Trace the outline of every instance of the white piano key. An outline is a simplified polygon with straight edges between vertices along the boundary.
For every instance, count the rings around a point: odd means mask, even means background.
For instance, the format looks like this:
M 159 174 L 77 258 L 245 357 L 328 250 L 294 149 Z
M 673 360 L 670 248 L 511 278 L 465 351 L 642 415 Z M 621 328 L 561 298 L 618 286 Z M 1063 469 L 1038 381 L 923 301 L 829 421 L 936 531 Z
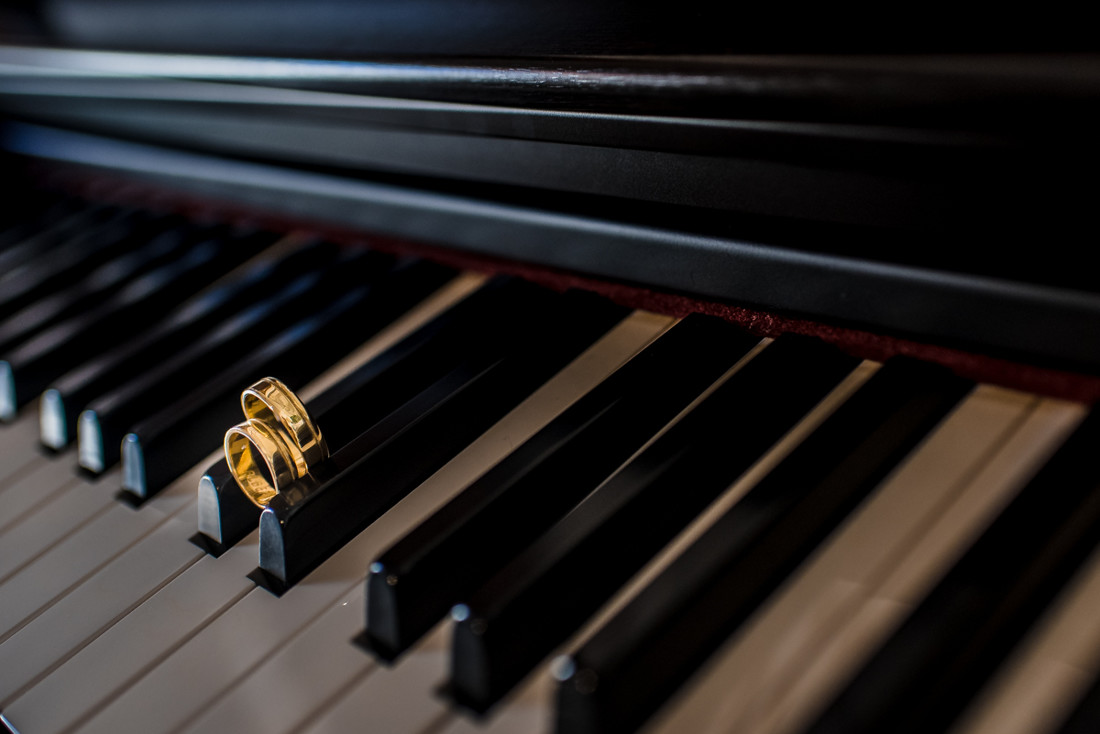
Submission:
M 362 594 L 368 561 L 530 436 L 672 324 L 673 319 L 640 312 L 629 317 L 528 398 L 428 480 L 279 599 L 257 588 L 154 669 L 147 671 L 134 685 L 86 723 L 87 732 L 133 730 L 150 732 L 174 730 L 219 696 L 253 695 L 236 691 L 223 693 L 238 685 L 248 685 L 256 667 L 263 665 L 304 626 L 344 600 L 350 594 Z M 350 638 L 362 629 L 362 615 L 358 626 L 352 630 L 343 644 L 350 648 Z M 236 547 L 216 562 L 224 561 L 237 551 Z M 8 717 L 18 725 L 14 708 Z M 279 707 L 277 696 L 267 705 Z M 368 661 L 366 653 L 351 650 Z M 333 651 L 316 650 L 326 656 Z
M 41 477 L 44 483 L 39 488 L 49 499 L 38 504 L 0 532 L 0 590 L 10 576 L 73 535 L 83 532 L 85 526 L 93 525 L 106 513 L 125 515 L 134 511 L 114 499 L 120 485 L 118 468 L 93 481 L 75 476 L 72 465 L 60 458 L 46 465 L 57 467 L 49 477 Z M 189 472 L 153 501 L 141 508 L 148 521 L 174 515 L 184 506 L 194 501 L 193 487 L 202 471 L 196 468 Z M 108 538 L 103 545 L 96 545 L 93 552 L 106 560 L 125 547 L 125 536 L 120 536 L 121 547 Z M 46 484 L 52 478 L 54 485 Z
M 952 729 L 950 734 L 1042 734 L 1055 730 L 1071 712 L 1088 687 L 1100 674 L 1100 579 L 1100 552 L 1094 552 L 1092 556 L 1012 656 L 990 682 Z
M 49 494 L 51 487 L 60 486 L 53 479 L 53 473 L 67 481 L 65 491 L 52 497 L 41 510 L 7 528 L 0 536 L 0 583 L 14 570 L 36 556 L 93 516 L 108 509 L 119 483 L 117 470 L 93 482 L 68 481 L 76 478 L 72 468 L 66 472 L 63 466 L 72 464 L 64 454 L 51 460 L 40 457 L 42 466 L 57 466 L 48 477 L 37 476 L 26 484 L 26 491 L 31 493 L 36 486 L 39 494 Z M 459 277 L 388 327 L 354 353 L 337 364 L 303 390 L 303 395 L 308 398 L 315 394 L 470 292 L 484 281 L 484 276 L 465 275 Z M 202 462 L 165 492 L 145 506 L 164 515 L 174 514 L 182 502 L 190 502 L 193 491 L 193 477 L 217 458 L 216 453 Z M 19 439 L 31 455 L 40 456 L 35 448 L 33 430 L 34 420 L 24 415 L 11 429 L 19 428 Z
M 641 571 L 571 640 L 562 648 L 574 648 L 623 606 L 693 540 L 697 537 L 834 410 L 878 368 L 878 364 L 866 362 L 861 365 L 725 492 L 722 497 Z M 425 717 L 419 706 L 430 706 L 432 734 L 486 728 L 499 732 L 538 732 L 549 728 L 552 718 L 553 682 L 549 676 L 549 666 L 542 666 L 525 680 L 484 719 L 473 719 L 452 709 L 436 714 L 436 703 L 425 703 L 436 686 L 445 682 L 445 670 L 438 680 L 429 677 L 419 682 L 420 699 L 407 699 L 405 713 L 395 709 L 387 714 L 404 726 L 424 725 Z M 371 676 L 338 702 L 332 703 L 330 712 L 315 726 L 318 732 L 336 731 L 352 722 L 367 720 L 371 713 L 367 702 L 375 700 L 369 690 L 376 681 L 384 680 L 384 672 Z M 436 627 L 431 640 L 447 639 L 448 621 Z M 419 731 L 415 728 L 401 729 L 393 731 Z M 444 657 L 437 665 L 447 665 Z
M 24 633 L 9 640 L 12 659 L 19 658 L 23 665 L 18 673 L 12 672 L 0 698 L 5 699 L 75 648 L 65 646 L 80 644 L 80 635 L 94 634 L 98 624 L 119 614 L 129 600 L 126 593 L 115 595 L 108 601 L 102 600 L 102 589 L 112 588 L 121 593 L 122 579 L 129 579 L 129 596 L 142 593 L 142 569 L 146 581 L 162 583 L 198 559 L 200 551 L 186 543 L 187 533 L 183 524 L 168 524 L 140 541 L 34 621 Z M 418 307 L 403 324 L 396 324 L 370 343 L 365 349 L 377 351 L 400 336 L 400 329 L 410 330 L 432 315 L 432 309 L 439 311 L 468 292 L 484 279 L 479 276 L 459 277 L 460 283 L 442 289 L 442 294 L 429 299 L 431 308 Z M 195 476 L 188 475 L 144 508 L 142 513 L 167 515 L 179 513 L 180 503 L 194 501 Z M 310 394 L 319 392 L 324 380 L 332 381 L 372 355 L 361 350 L 354 356 L 358 361 L 346 360 L 337 365 L 304 391 Z M 65 634 L 53 635 L 51 643 L 34 650 L 31 658 L 23 659 L 22 642 L 45 631 L 45 638 L 54 624 Z M 52 519 L 73 522 L 79 514 L 54 510 Z M 114 505 L 107 494 L 98 493 L 94 501 L 107 503 L 100 512 L 107 512 Z M 117 484 L 117 477 L 92 485 L 93 489 Z M 62 622 L 77 610 L 81 612 L 76 625 Z M 36 523 L 48 530 L 59 530 L 55 523 Z M 152 570 L 152 565 L 161 570 L 160 575 Z M 205 468 L 209 460 L 199 465 Z M 89 600 L 94 607 L 88 609 Z
M 0 585 L 4 582 L 10 575 L 64 539 L 83 524 L 91 521 L 111 507 L 108 486 L 89 486 L 78 480 L 67 484 L 65 489 L 52 497 L 49 502 L 0 533 Z
M 553 731 L 553 713 L 552 704 L 556 683 L 552 674 L 553 663 L 538 667 L 531 676 L 506 698 L 485 719 L 477 718 L 455 711 L 447 724 L 432 734 L 535 734 Z
M 397 734 L 409 734 L 434 731 L 452 722 L 455 715 L 445 700 L 434 694 L 433 689 L 445 676 L 449 651 L 449 639 L 446 626 L 441 623 L 391 670 L 377 668 L 351 686 L 342 698 L 323 711 L 318 711 L 315 718 L 302 731 L 309 734 L 340 734 L 366 729 Z
M 36 441 L 38 429 L 36 411 L 28 410 L 20 414 L 15 421 L 5 424 L 0 424 L 0 448 L 5 454 L 9 451 L 23 450 L 37 445 Z
M 984 386 L 975 391 L 842 528 L 784 586 L 741 633 L 732 638 L 645 730 L 651 734 L 682 731 L 715 732 L 792 732 L 800 729 L 922 594 L 1063 439 L 1083 415 L 1080 406 L 1048 401 L 1035 405 L 1032 398 Z
M 82 582 L 86 578 L 108 564 L 131 545 L 155 529 L 165 518 L 157 513 L 139 513 L 117 502 L 106 512 L 100 515 L 0 584 L 0 642 L 5 640 L 38 613 Z
M 0 518 L 0 535 L 17 524 L 27 516 L 50 501 L 54 496 L 68 487 L 83 482 L 76 474 L 72 465 L 66 462 L 47 461 L 34 465 L 33 469 L 17 476 L 0 488 L 0 504 L 3 508 L 3 514 Z
M 28 409 L 13 423 L 6 425 L 0 425 L 0 492 L 9 478 L 24 470 L 27 465 L 44 463 L 46 459 L 39 449 L 36 441 L 37 429 L 37 420 Z
M 308 624 L 343 595 L 360 591 L 358 581 L 365 561 L 355 553 L 337 555 L 280 599 L 257 587 L 171 656 L 164 660 L 88 722 L 86 731 L 169 731 L 187 721 L 199 709 L 249 673 L 290 636 Z M 216 564 L 228 562 L 249 570 L 256 565 L 256 537 L 253 533 L 243 547 L 239 544 L 219 559 L 204 559 Z
M 255 587 L 245 576 L 255 565 L 256 542 L 254 534 L 246 540 L 239 554 L 227 554 L 219 559 L 204 556 L 109 629 L 105 631 L 43 679 L 4 707 L 5 716 L 21 731 L 48 734 L 66 731 L 108 704 L 114 697 L 141 679 L 161 661 Z
M 111 625 L 204 555 L 202 551 L 186 541 L 193 532 L 190 523 L 171 518 L 147 536 L 130 547 L 110 564 L 99 571 L 0 645 L 0 705 L 16 697 Z
M 185 730 L 191 732 L 231 731 L 240 734 L 256 733 L 271 734 L 300 731 L 309 721 L 314 712 L 328 700 L 337 697 L 351 684 L 372 672 L 378 665 L 371 656 L 349 642 L 362 629 L 365 612 L 365 598 L 361 588 L 353 588 L 344 598 L 313 621 L 299 634 L 271 654 L 260 667 L 250 673 L 246 682 L 230 690 L 209 705 Z M 281 691 L 276 702 L 271 699 L 271 690 Z

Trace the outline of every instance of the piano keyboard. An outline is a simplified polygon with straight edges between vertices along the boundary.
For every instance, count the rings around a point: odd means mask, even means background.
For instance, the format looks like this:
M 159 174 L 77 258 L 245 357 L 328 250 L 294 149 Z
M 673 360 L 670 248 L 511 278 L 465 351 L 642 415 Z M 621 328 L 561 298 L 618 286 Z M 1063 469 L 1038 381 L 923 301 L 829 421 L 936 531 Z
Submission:
M 11 732 L 685 732 L 951 731 L 952 733 L 1094 731 L 1100 673 L 1100 557 L 1094 551 L 1095 479 L 1080 471 L 1096 428 L 1085 406 L 981 384 L 903 358 L 878 365 L 797 336 L 756 340 L 724 322 L 696 316 L 679 320 L 524 284 L 218 224 L 184 225 L 178 219 L 45 197 L 25 212 L 5 210 L 0 259 L 0 334 L 11 334 L 0 373 L 8 424 L 0 429 L 0 717 Z M 374 423 L 346 428 L 333 416 L 333 458 L 359 451 L 321 491 L 344 481 L 344 499 L 328 515 L 316 510 L 299 546 L 283 546 L 285 567 L 265 561 L 264 528 L 232 538 L 227 525 L 198 520 L 200 478 L 215 470 L 224 429 L 238 420 L 235 394 L 266 371 L 289 380 L 308 404 L 339 413 L 338 392 L 358 378 L 382 415 Z M 1035 554 L 1016 558 L 1004 537 L 1031 509 L 1035 525 L 1008 537 L 1035 544 Z M 897 680 L 924 696 L 915 705 L 894 698 Z M 1003 556 L 1005 567 L 975 579 L 969 569 Z M 55 392 L 48 401 L 28 397 L 20 382 Z M 974 617 L 974 633 L 959 639 L 946 632 Z M 196 528 L 224 527 L 226 535 L 196 538 Z M 56 254 L 88 246 L 84 262 Z

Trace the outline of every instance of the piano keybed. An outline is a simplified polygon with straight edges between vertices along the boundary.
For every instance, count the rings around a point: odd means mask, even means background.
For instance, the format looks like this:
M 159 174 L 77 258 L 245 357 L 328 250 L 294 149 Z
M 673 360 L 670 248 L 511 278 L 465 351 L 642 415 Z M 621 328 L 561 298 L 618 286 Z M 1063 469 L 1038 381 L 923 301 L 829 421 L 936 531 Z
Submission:
M 627 633 L 633 609 L 709 538 L 758 497 L 782 472 L 820 487 L 867 484 L 866 500 L 857 492 L 820 519 L 822 542 L 762 533 L 760 541 L 791 555 L 792 570 L 772 569 L 764 581 L 742 573 L 745 585 L 758 583 L 762 599 L 741 609 L 742 623 L 714 624 L 722 639 L 687 677 L 657 686 L 659 704 L 671 684 L 675 693 L 659 706 L 625 705 L 651 734 L 688 731 L 805 732 L 858 730 L 860 712 L 818 720 L 854 677 L 989 529 L 1084 420 L 1087 406 L 949 377 L 935 368 L 910 367 L 940 402 L 930 408 L 897 386 L 880 389 L 904 408 L 859 397 L 909 368 L 854 360 L 812 400 L 761 449 L 652 556 L 610 588 L 584 593 L 595 608 L 560 641 L 548 638 L 531 669 L 475 705 L 489 711 L 477 715 L 452 701 L 452 634 L 470 612 L 460 597 L 452 619 L 441 619 L 391 663 L 362 647 L 369 565 L 551 425 L 557 427 L 581 400 L 674 331 L 676 319 L 643 310 L 625 315 L 411 491 L 278 596 L 254 581 L 260 540 L 256 531 L 215 557 L 191 542 L 196 530 L 198 480 L 221 455 L 219 434 L 211 435 L 194 467 L 140 503 L 118 501 L 124 468 L 108 466 L 98 477 L 76 475 L 74 447 L 49 454 L 37 447 L 41 430 L 35 404 L 27 405 L 0 432 L 0 712 L 15 732 L 344 732 L 354 730 L 419 733 L 574 731 L 633 728 L 632 719 L 558 718 L 565 687 L 597 689 L 582 668 L 596 641 Z M 957 734 L 1056 731 L 1100 673 L 1099 563 L 1090 551 L 1069 582 L 1040 603 L 1024 634 L 990 645 L 999 664 L 968 679 L 973 685 L 939 727 Z M 630 477 L 731 385 L 782 413 L 789 398 L 764 388 L 752 365 L 781 353 L 783 337 L 748 348 L 658 430 L 630 450 L 613 476 L 626 493 L 647 477 Z M 307 403 L 487 285 L 486 275 L 459 274 L 335 362 L 319 368 L 299 392 Z M 846 438 L 829 429 L 851 423 L 861 398 L 864 412 L 880 410 L 883 427 L 850 451 L 870 452 L 883 470 L 862 478 L 837 455 L 837 470 L 819 477 L 799 458 L 815 444 L 843 446 Z M 739 447 L 711 442 L 697 426 L 679 450 L 701 445 L 733 462 Z M 566 523 L 594 513 L 610 479 L 586 499 L 583 491 Z M 742 441 L 767 423 L 762 411 L 726 417 L 747 426 Z M 810 382 L 815 364 L 789 359 L 782 367 Z M 880 456 L 866 447 L 888 434 L 901 436 Z M 664 389 L 657 371 L 640 384 L 655 397 Z M 656 674 L 652 660 L 638 652 L 639 671 Z M 609 437 L 579 435 L 588 449 Z M 567 328 L 551 316 L 542 329 Z M 205 364 L 212 376 L 229 365 Z M 744 557 L 763 552 L 750 543 Z

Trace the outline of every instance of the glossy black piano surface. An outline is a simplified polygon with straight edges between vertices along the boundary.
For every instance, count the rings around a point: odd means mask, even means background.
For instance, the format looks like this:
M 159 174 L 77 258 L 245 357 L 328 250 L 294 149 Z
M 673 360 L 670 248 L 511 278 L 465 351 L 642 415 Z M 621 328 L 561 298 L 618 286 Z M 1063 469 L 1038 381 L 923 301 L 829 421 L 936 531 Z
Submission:
M 1080 175 L 1094 168 L 1100 61 L 1085 42 L 1006 20 L 968 49 L 961 24 L 909 49 L 867 45 L 851 34 L 795 48 L 766 33 L 719 35 L 707 15 L 684 14 L 660 34 L 656 11 L 599 4 L 531 31 L 541 5 L 473 4 L 441 35 L 445 13 L 426 2 L 431 23 L 406 22 L 389 4 L 298 6 L 246 23 L 259 5 L 233 2 L 209 39 L 188 32 L 206 6 L 72 0 L 17 4 L 0 15 L 0 141 L 6 174 L 0 212 L 0 719 L 13 732 L 685 732 L 1095 732 L 1100 670 L 1100 488 L 1091 405 L 1100 392 L 1100 291 L 1087 265 L 1096 185 Z M 260 511 L 239 493 L 219 448 L 226 428 L 240 420 L 239 391 L 269 373 L 297 389 L 328 438 L 331 457 Z M 374 12 L 375 35 L 345 32 Z M 279 35 L 299 17 L 301 36 Z

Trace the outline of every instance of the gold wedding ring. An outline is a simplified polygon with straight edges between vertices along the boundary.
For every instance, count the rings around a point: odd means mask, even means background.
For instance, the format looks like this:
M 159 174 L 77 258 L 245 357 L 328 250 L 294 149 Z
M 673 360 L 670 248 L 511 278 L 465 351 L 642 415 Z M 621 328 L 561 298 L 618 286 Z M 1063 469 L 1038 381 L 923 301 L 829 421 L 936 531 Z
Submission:
M 278 380 L 269 377 L 260 380 L 245 390 L 241 396 L 241 406 L 246 418 L 259 420 L 271 426 L 279 425 L 295 449 L 295 461 L 301 476 L 308 472 L 308 467 L 323 459 L 324 445 L 320 431 L 310 417 L 298 397 Z
M 287 485 L 307 475 L 313 466 L 327 458 L 328 450 L 319 428 L 309 415 L 301 401 L 293 392 L 277 379 L 269 377 L 258 381 L 241 393 L 241 404 L 246 420 L 227 431 L 224 441 L 224 451 L 229 468 L 238 485 L 249 499 L 259 507 L 265 507 Z

